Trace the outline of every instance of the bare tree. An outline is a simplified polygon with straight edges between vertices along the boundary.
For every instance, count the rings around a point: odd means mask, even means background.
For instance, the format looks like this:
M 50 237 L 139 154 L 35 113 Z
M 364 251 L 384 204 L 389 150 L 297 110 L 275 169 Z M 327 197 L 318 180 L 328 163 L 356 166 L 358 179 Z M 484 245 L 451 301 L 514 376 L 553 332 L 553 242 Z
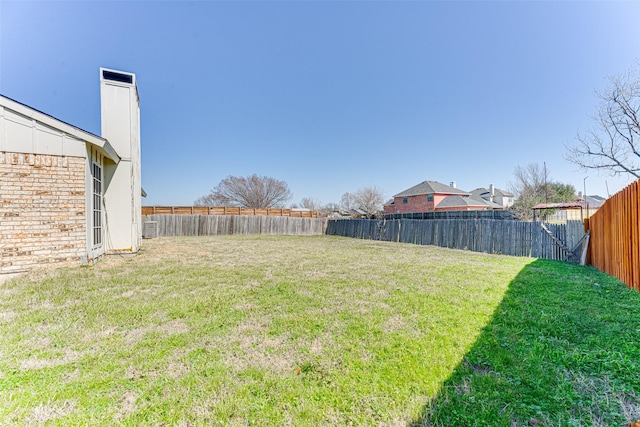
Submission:
M 567 147 L 568 152 L 566 158 L 584 169 L 599 169 L 609 171 L 615 175 L 628 174 L 640 179 L 640 67 L 625 74 L 610 78 L 609 87 L 604 91 L 597 94 L 600 101 L 599 109 L 594 118 L 594 128 L 577 137 L 577 145 Z
M 318 211 L 321 207 L 321 203 L 317 200 L 313 198 L 309 197 L 306 197 L 301 199 L 300 203 L 300 207 L 306 209 L 308 209 L 312 211 Z
M 358 209 L 363 210 L 368 218 L 375 218 L 382 210 L 384 199 L 384 195 L 381 189 L 375 186 L 359 188 L 353 196 L 353 200 Z
M 236 206 L 248 208 L 278 208 L 284 206 L 287 201 L 291 199 L 292 195 L 287 183 L 271 177 L 259 176 L 255 174 L 248 177 L 241 177 L 229 176 L 221 181 L 209 194 L 199 198 L 194 203 L 198 206 Z
M 524 196 L 531 195 L 540 196 L 544 199 L 545 184 L 549 181 L 549 175 L 546 167 L 542 167 L 537 163 L 531 163 L 524 167 L 518 165 L 514 170 L 513 176 L 514 176 L 515 181 L 510 183 L 510 190 L 515 194 L 517 198 Z
M 331 215 L 335 213 L 339 213 L 340 209 L 339 205 L 335 203 L 328 203 L 319 209 L 319 215 L 320 215 L 324 217 Z
M 195 206 L 225 206 L 226 201 L 223 200 L 213 193 L 213 192 L 209 194 L 201 197 L 195 200 L 194 203 Z
M 354 199 L 355 197 L 356 196 L 352 193 L 347 192 L 342 195 L 341 200 L 341 205 L 342 209 L 348 211 L 354 208 L 356 203 Z
M 536 163 L 531 163 L 525 167 L 517 166 L 514 171 L 515 182 L 510 184 L 510 189 L 516 196 L 517 200 L 511 208 L 515 215 L 522 220 L 530 220 L 532 217 L 532 207 L 541 203 L 556 203 L 574 201 L 576 198 L 575 189 L 572 185 L 551 181 L 547 168 Z

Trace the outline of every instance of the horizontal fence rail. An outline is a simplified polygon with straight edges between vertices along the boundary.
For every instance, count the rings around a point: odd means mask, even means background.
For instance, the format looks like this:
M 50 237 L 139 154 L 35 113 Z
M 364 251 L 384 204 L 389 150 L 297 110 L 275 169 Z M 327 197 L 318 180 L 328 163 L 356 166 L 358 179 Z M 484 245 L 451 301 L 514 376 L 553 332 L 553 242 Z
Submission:
M 436 246 L 497 254 L 543 258 L 558 260 L 577 259 L 581 248 L 577 247 L 584 235 L 584 224 L 580 221 L 570 221 L 565 224 L 546 224 L 547 232 L 539 223 L 503 220 L 481 219 L 447 219 L 417 220 L 401 219 L 393 220 L 337 219 L 328 221 L 326 234 L 356 238 Z M 564 249 L 555 242 L 560 240 L 570 251 Z
M 291 235 L 324 235 L 326 220 L 319 218 L 301 218 L 282 216 L 237 216 L 157 214 L 143 216 L 143 223 L 152 222 L 157 222 L 157 237 L 186 236 L 228 235 L 241 234 L 268 234 Z
M 486 219 L 509 220 L 515 220 L 517 219 L 511 211 L 507 210 L 474 210 L 470 211 L 442 211 L 426 212 L 404 213 L 383 214 L 384 219 Z
M 263 209 L 255 208 L 227 207 L 197 206 L 142 206 L 142 215 L 166 214 L 167 215 L 215 215 L 224 216 L 228 215 L 245 216 L 278 216 L 308 218 L 318 218 L 317 211 L 291 209 L 289 208 L 267 208 Z
M 591 239 L 589 255 L 590 263 L 600 270 L 618 278 L 630 288 L 640 291 L 640 179 L 628 186 L 608 199 L 594 215 L 590 217 L 587 223 Z

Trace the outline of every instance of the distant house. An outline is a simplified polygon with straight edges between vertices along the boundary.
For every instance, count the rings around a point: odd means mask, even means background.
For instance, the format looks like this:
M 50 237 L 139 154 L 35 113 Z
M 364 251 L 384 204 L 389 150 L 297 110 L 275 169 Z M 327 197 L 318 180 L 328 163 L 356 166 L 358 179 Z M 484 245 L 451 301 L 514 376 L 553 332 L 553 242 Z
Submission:
M 500 206 L 490 203 L 482 199 L 474 197 L 473 195 L 465 196 L 457 195 L 453 195 L 444 198 L 436 207 L 434 211 L 458 211 L 462 210 L 466 211 L 475 210 L 487 210 L 493 208 L 501 208 Z
M 89 263 L 105 253 L 135 253 L 141 245 L 141 199 L 139 103 L 135 74 L 100 68 L 101 114 L 102 136 L 97 136 L 9 98 L 0 96 L 0 273 L 20 272 L 39 265 L 66 260 Z
M 393 200 L 387 203 L 384 207 L 384 214 L 409 213 L 413 213 L 447 211 L 459 211 L 482 210 L 497 208 L 501 208 L 501 206 L 486 201 L 469 193 L 457 188 L 453 182 L 449 186 L 436 181 L 425 181 L 416 185 L 393 196 Z
M 596 195 L 583 197 L 579 192 L 577 200 L 573 202 L 555 203 L 543 203 L 533 206 L 534 215 L 534 219 L 543 219 L 546 221 L 582 220 L 591 216 L 604 204 L 606 198 Z
M 515 197 L 512 193 L 496 188 L 491 184 L 488 189 L 486 188 L 478 188 L 472 191 L 471 190 L 471 195 L 484 200 L 491 203 L 494 203 L 501 206 L 497 209 L 507 209 L 514 205 Z
M 367 213 L 363 210 L 358 208 L 353 208 L 348 211 L 349 214 L 347 215 L 352 218 L 368 218 L 368 217 Z
M 594 195 L 583 197 L 581 191 L 578 195 L 578 201 L 583 201 L 590 211 L 593 210 L 594 212 L 598 209 L 604 204 L 607 199 L 603 197 L 598 195 Z

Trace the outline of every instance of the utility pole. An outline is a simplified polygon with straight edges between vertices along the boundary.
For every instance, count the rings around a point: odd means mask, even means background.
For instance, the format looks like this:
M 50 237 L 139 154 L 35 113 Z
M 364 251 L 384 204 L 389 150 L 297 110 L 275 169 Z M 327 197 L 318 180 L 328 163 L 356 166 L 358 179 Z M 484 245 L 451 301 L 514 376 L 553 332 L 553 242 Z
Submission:
M 586 181 L 588 177 L 587 175 L 583 180 L 583 192 L 584 203 L 586 210 L 586 214 L 587 218 L 589 217 L 589 213 L 588 206 L 586 188 Z
M 545 199 L 545 203 L 548 203 L 548 196 L 547 179 L 547 175 L 546 162 L 543 162 L 544 168 L 544 185 Z

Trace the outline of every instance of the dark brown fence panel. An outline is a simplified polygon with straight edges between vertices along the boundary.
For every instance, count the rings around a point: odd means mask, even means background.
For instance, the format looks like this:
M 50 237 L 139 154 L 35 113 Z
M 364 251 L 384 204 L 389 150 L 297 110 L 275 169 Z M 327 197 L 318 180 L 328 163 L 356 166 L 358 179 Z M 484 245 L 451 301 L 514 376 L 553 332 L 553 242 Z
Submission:
M 586 221 L 586 226 L 590 232 L 590 240 L 588 261 L 598 269 L 618 278 L 629 287 L 640 291 L 640 179 L 608 199 L 599 210 Z

